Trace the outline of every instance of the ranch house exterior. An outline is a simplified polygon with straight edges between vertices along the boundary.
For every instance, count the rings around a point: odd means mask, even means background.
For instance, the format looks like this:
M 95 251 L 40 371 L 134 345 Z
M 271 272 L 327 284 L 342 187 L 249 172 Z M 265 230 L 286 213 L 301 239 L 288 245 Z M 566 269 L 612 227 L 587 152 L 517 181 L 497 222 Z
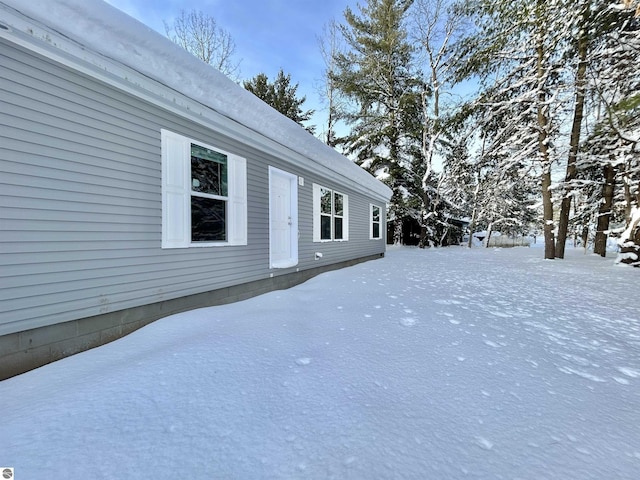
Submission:
M 0 237 L 0 380 L 116 339 L 155 320 L 182 311 L 239 300 L 301 282 L 323 272 L 385 255 L 386 207 L 392 193 L 388 187 L 227 78 L 140 23 L 102 1 L 76 0 L 23 1 L 0 0 Z

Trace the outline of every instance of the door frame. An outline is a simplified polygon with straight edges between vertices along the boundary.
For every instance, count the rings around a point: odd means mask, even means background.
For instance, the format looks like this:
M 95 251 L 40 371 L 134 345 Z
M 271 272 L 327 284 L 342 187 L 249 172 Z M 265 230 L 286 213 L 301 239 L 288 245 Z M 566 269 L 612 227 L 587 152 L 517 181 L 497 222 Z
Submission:
M 289 268 L 298 265 L 298 234 L 299 230 L 298 223 L 298 176 L 269 165 L 269 264 L 269 268 Z M 288 260 L 282 261 L 278 261 L 275 265 L 272 256 L 272 242 L 274 237 L 272 231 L 273 208 L 272 189 L 272 180 L 275 175 L 288 180 L 289 186 L 289 209 L 291 220 L 289 236 L 291 249 L 291 254 Z

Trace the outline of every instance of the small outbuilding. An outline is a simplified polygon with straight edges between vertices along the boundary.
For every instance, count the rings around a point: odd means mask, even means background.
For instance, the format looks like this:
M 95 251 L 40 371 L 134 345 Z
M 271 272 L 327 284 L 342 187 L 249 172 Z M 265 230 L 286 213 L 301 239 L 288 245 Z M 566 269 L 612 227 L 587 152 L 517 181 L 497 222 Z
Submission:
M 114 340 L 156 319 L 185 310 L 239 300 L 301 282 L 321 272 L 381 257 L 385 254 L 386 208 L 391 189 L 214 69 L 134 19 L 100 0 L 0 0 L 0 319 L 0 379 Z

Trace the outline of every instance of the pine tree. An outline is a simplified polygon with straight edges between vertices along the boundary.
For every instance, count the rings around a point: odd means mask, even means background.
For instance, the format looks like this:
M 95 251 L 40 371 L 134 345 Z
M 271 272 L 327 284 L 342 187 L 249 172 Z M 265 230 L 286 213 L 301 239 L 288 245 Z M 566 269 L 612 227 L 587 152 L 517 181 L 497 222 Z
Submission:
M 512 161 L 536 168 L 540 176 L 545 244 L 545 259 L 555 259 L 555 247 L 551 168 L 556 157 L 554 141 L 558 134 L 557 112 L 561 107 L 557 101 L 557 83 L 560 67 L 558 48 L 560 27 L 556 1 L 534 0 L 524 0 L 520 2 L 504 2 L 496 0 L 469 0 L 459 5 L 476 24 L 476 31 L 459 43 L 458 79 L 465 79 L 477 75 L 483 84 L 483 92 L 476 104 L 486 108 L 485 122 L 492 122 L 496 119 L 504 119 L 504 127 L 496 131 L 495 137 L 502 140 L 498 143 L 509 147 Z
M 308 131 L 313 134 L 316 126 L 305 126 L 304 123 L 310 119 L 314 112 L 313 110 L 303 111 L 302 104 L 306 101 L 306 97 L 298 98 L 297 91 L 299 84 L 291 85 L 291 75 L 284 73 L 283 69 L 280 69 L 274 82 L 270 82 L 266 74 L 262 73 L 256 75 L 253 79 L 243 82 L 244 88 L 252 93 L 278 111 L 303 127 Z
M 348 154 L 352 154 L 358 163 L 374 174 L 383 173 L 393 192 L 390 209 L 390 219 L 394 225 L 394 242 L 400 243 L 402 234 L 402 222 L 407 213 L 408 190 L 407 167 L 410 160 L 410 149 L 414 143 L 412 132 L 416 131 L 419 120 L 419 85 L 412 63 L 412 48 L 407 39 L 405 17 L 412 0 L 368 0 L 364 6 L 359 6 L 360 16 L 348 8 L 344 12 L 346 24 L 341 27 L 348 51 L 336 54 L 335 85 L 349 102 L 344 118 L 351 131 L 342 141 Z
M 472 241 L 472 235 L 476 228 L 478 209 L 478 203 L 480 191 L 480 184 L 476 167 L 477 158 L 473 157 L 469 144 L 474 142 L 475 125 L 470 121 L 465 112 L 461 111 L 458 116 L 458 121 L 452 124 L 449 129 L 450 138 L 444 151 L 443 172 L 442 193 L 455 208 L 455 215 L 459 218 L 469 218 L 469 239 L 468 246 L 471 247 Z
M 591 107 L 589 118 L 593 118 L 593 125 L 588 124 L 587 137 L 581 146 L 577 166 L 577 178 L 568 187 L 585 199 L 580 207 L 583 223 L 587 215 L 594 219 L 591 223 L 595 228 L 594 253 L 605 256 L 609 231 L 624 230 L 625 221 L 629 224 L 633 207 L 638 205 L 639 179 L 637 146 L 640 139 L 640 77 L 636 60 L 640 54 L 640 18 L 636 17 L 634 11 L 640 3 L 632 1 L 613 7 L 608 3 L 594 1 L 594 25 L 591 29 L 594 39 L 587 70 L 587 86 Z
M 488 124 L 498 117 L 506 120 L 505 127 L 498 131 L 487 130 L 503 144 L 512 147 L 512 156 L 524 162 L 533 158 L 540 173 L 545 234 L 545 258 L 562 258 L 571 222 L 571 199 L 581 199 L 574 207 L 574 222 L 580 223 L 581 234 L 586 240 L 589 224 L 596 222 L 596 251 L 603 256 L 606 250 L 606 232 L 610 230 L 609 223 L 617 220 L 623 204 L 628 227 L 632 222 L 633 212 L 640 200 L 640 185 L 637 148 L 640 131 L 640 77 L 638 67 L 640 51 L 640 1 L 626 0 L 619 3 L 602 0 L 524 0 L 520 2 L 502 2 L 498 0 L 469 0 L 458 3 L 476 22 L 477 30 L 460 44 L 463 63 L 457 68 L 461 78 L 478 75 L 484 87 L 475 107 L 486 109 L 480 123 Z M 558 161 L 566 148 L 565 180 L 553 189 L 561 194 L 557 238 L 554 243 L 553 201 L 550 166 Z
M 569 150 L 564 185 L 565 190 L 561 201 L 555 254 L 556 258 L 563 258 L 566 244 L 572 196 L 572 182 L 577 176 L 577 160 L 582 130 L 586 97 L 587 71 L 590 59 L 590 52 L 593 47 L 596 28 L 594 21 L 597 16 L 593 9 L 595 5 L 593 0 L 580 0 L 562 10 L 568 13 L 565 17 L 570 27 L 567 32 L 569 64 L 573 65 L 575 98 L 569 145 Z
M 600 106 L 595 112 L 588 110 L 589 93 L 603 92 L 606 97 L 623 95 L 629 84 L 626 74 L 637 79 L 637 51 L 632 56 L 635 60 L 634 69 L 623 72 L 624 67 L 615 56 L 620 54 L 620 49 L 611 43 L 614 38 L 629 40 L 629 20 L 640 3 L 635 0 L 630 0 L 614 6 L 610 0 L 568 0 L 560 2 L 566 26 L 564 33 L 564 54 L 566 69 L 565 75 L 568 88 L 574 90 L 576 96 L 567 99 L 568 107 L 574 111 L 569 142 L 569 150 L 558 227 L 558 240 L 556 246 L 556 256 L 560 258 L 564 257 L 564 246 L 570 220 L 570 206 L 575 189 L 580 187 L 581 183 L 575 181 L 580 163 L 588 166 L 589 162 L 579 162 L 578 155 L 589 155 L 589 151 L 584 149 L 580 150 L 580 140 L 582 133 L 588 126 L 585 121 L 590 117 L 599 117 Z M 618 170 L 613 159 L 620 156 L 611 150 L 603 164 L 603 176 L 612 180 L 605 180 L 603 203 L 608 204 L 611 200 L 606 198 L 615 183 L 615 173 L 610 170 Z M 597 245 L 598 252 L 604 256 L 603 230 L 599 229 Z M 608 230 L 607 215 L 603 214 L 598 217 L 601 228 Z M 602 101 L 596 98 L 590 105 L 595 106 Z M 615 83 L 606 80 L 613 77 L 618 77 Z M 627 48 L 626 58 L 631 53 Z M 597 129 L 604 133 L 602 126 Z
M 598 81 L 593 84 L 604 111 L 603 119 L 598 126 L 600 135 L 608 137 L 610 157 L 614 159 L 617 173 L 616 184 L 623 188 L 619 194 L 612 193 L 623 209 L 625 227 L 620 239 L 620 252 L 617 261 L 640 267 L 640 86 L 640 73 L 638 69 L 638 59 L 640 55 L 640 0 L 629 0 L 615 8 L 607 11 L 611 25 L 596 55 L 595 62 Z
M 445 172 L 453 185 L 459 199 L 467 204 L 466 211 L 471 220 L 470 231 L 485 228 L 489 232 L 485 240 L 488 245 L 492 229 L 499 226 L 501 231 L 508 234 L 528 234 L 535 217 L 535 212 L 532 208 L 538 197 L 535 193 L 537 183 L 531 173 L 531 162 L 526 162 L 517 150 L 520 146 L 513 146 L 507 141 L 513 134 L 511 120 L 494 114 L 489 106 L 476 103 L 475 110 L 463 112 L 467 117 L 452 142 L 455 147 L 445 161 Z M 453 153 L 471 143 L 477 146 L 473 149 L 467 148 L 466 155 Z

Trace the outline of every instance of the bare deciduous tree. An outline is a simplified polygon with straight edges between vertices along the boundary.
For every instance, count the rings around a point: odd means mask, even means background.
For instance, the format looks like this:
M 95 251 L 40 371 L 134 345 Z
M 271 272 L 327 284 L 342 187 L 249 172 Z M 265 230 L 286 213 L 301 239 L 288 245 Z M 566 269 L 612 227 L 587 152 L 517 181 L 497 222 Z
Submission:
M 341 119 L 345 108 L 345 100 L 340 91 L 336 88 L 335 75 L 337 67 L 335 58 L 338 54 L 343 52 L 345 48 L 339 24 L 333 19 L 323 27 L 323 35 L 318 40 L 320 51 L 325 65 L 320 92 L 323 99 L 327 105 L 328 114 L 325 137 L 325 143 L 333 147 L 337 145 L 336 126 L 337 122 Z
M 238 81 L 240 61 L 234 59 L 236 45 L 229 32 L 219 26 L 214 18 L 200 11 L 195 10 L 189 11 L 182 10 L 179 16 L 170 24 L 164 20 L 165 31 L 168 38 L 198 58 L 214 67 L 232 79 Z

